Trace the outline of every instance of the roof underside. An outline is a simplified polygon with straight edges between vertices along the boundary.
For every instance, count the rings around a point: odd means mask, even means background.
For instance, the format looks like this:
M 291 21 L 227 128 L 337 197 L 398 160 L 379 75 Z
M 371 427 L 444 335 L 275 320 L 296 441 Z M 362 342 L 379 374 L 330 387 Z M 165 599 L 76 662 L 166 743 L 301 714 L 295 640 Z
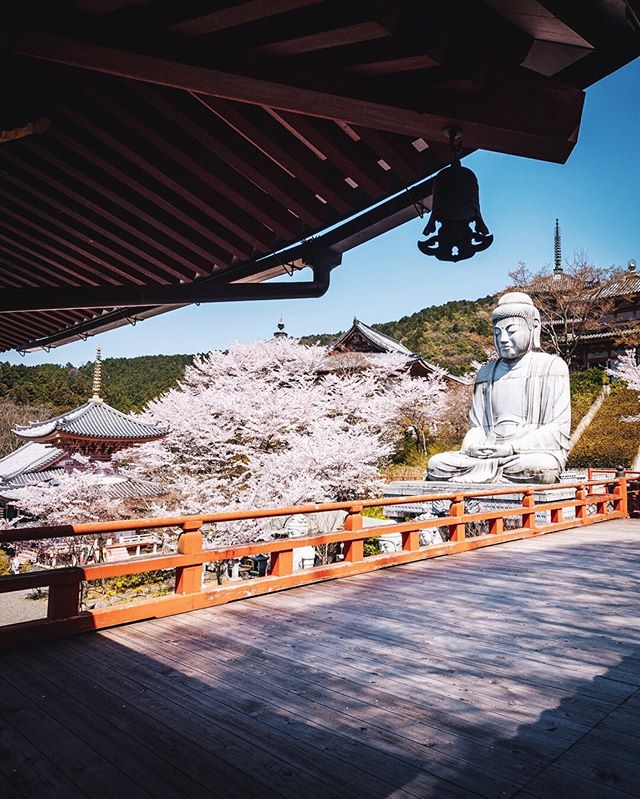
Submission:
M 331 0 L 248 0 L 241 2 L 138 0 L 25 0 L 3 3 L 0 13 L 4 102 L 0 106 L 0 350 L 55 345 L 191 302 L 320 295 L 328 287 L 328 273 L 350 248 L 430 208 L 431 175 L 450 160 L 443 127 L 454 123 L 463 130 L 465 150 L 480 148 L 563 162 L 575 144 L 583 102 L 582 89 L 640 54 L 635 1 L 499 0 L 419 3 L 399 0 L 350 4 Z M 315 268 L 312 282 L 254 285 L 305 264 Z

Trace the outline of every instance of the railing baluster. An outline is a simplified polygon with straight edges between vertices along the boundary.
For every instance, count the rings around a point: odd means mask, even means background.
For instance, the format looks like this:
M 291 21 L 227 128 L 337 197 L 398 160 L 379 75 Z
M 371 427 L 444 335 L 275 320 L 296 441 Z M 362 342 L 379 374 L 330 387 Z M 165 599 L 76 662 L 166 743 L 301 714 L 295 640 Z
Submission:
M 522 507 L 533 510 L 523 513 L 523 523 L 522 525 L 524 529 L 532 530 L 536 528 L 535 509 L 535 501 L 534 492 L 529 489 L 524 492 L 522 503 Z
M 453 502 L 451 503 L 449 511 L 449 516 L 456 517 L 460 517 L 464 515 L 464 495 L 461 493 L 456 494 Z M 465 540 L 466 532 L 466 527 L 465 523 L 458 523 L 449 525 L 450 539 L 452 541 L 461 541 Z
M 489 535 L 495 535 L 500 534 L 504 532 L 504 517 L 497 517 L 489 520 Z
M 177 550 L 178 554 L 190 555 L 202 552 L 202 535 L 201 530 L 202 522 L 191 520 L 182 524 L 182 532 L 179 536 Z M 176 568 L 176 586 L 175 590 L 177 594 L 188 594 L 197 593 L 202 590 L 202 563 L 193 565 Z
M 358 539 L 360 540 L 344 541 L 344 560 L 350 562 L 357 562 L 363 560 L 364 556 L 364 539 Z M 363 529 L 362 510 L 362 505 L 353 505 L 349 510 L 344 522 L 344 530 L 350 532 L 355 532 Z
M 419 530 L 413 530 L 402 533 L 402 549 L 406 551 L 413 551 L 419 549 L 420 545 L 419 534 Z
M 587 509 L 585 502 L 587 496 L 585 486 L 581 484 L 576 491 L 576 500 L 580 503 L 576 508 L 576 519 L 578 523 L 583 525 L 588 524 Z
M 559 523 L 563 521 L 563 508 L 555 508 L 550 511 L 550 523 L 555 524 Z
M 277 576 L 279 577 L 291 575 L 293 572 L 293 548 L 285 549 L 271 553 L 271 562 L 269 574 L 273 576 Z

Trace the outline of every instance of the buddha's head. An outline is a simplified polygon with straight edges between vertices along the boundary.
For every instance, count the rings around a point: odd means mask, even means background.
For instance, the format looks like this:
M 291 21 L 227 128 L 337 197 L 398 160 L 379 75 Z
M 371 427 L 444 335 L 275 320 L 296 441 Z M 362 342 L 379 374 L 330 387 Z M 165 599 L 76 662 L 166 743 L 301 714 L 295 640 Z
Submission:
M 515 360 L 533 349 L 538 349 L 540 345 L 540 315 L 531 298 L 524 292 L 508 292 L 502 296 L 492 314 L 492 319 L 494 327 L 494 343 L 499 356 L 507 360 Z

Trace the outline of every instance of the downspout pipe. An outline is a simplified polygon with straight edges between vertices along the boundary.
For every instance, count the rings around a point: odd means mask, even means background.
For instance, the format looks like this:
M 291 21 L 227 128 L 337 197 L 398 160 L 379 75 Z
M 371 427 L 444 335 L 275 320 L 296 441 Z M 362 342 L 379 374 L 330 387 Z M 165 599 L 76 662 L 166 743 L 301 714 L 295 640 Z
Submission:
M 323 296 L 329 288 L 331 270 L 341 263 L 341 254 L 331 252 L 330 257 L 319 257 L 310 267 L 313 273 L 313 280 L 300 282 L 223 283 L 205 279 L 186 284 L 146 286 L 114 286 L 16 289 L 4 288 L 0 294 L 0 313 L 44 311 L 84 308 L 138 308 L 150 306 L 176 306 L 197 303 L 315 298 Z

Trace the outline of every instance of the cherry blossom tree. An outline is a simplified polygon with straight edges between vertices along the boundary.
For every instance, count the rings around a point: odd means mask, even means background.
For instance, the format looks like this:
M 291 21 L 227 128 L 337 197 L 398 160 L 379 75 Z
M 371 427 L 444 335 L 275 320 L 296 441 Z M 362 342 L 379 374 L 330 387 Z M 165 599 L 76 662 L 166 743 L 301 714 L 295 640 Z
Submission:
M 618 357 L 616 365 L 612 369 L 607 369 L 607 373 L 613 377 L 623 381 L 627 384 L 628 388 L 640 394 L 640 366 L 637 362 L 635 350 L 626 350 L 625 353 Z M 640 414 L 635 416 L 622 418 L 622 421 L 636 422 L 640 421 Z
M 108 490 L 110 474 L 105 473 L 104 465 L 91 462 L 82 455 L 75 455 L 75 469 L 61 475 L 53 482 L 36 483 L 13 491 L 12 503 L 21 514 L 10 522 L 5 521 L 5 527 L 28 526 L 35 524 L 58 525 L 106 520 L 124 514 L 123 502 L 113 499 Z M 22 542 L 15 547 L 16 551 L 26 550 L 37 553 L 37 558 L 62 565 L 81 565 L 100 558 L 96 536 L 70 536 L 61 538 Z
M 191 513 L 346 500 L 378 493 L 381 483 L 381 467 L 392 453 L 394 442 L 411 419 L 435 429 L 444 413 L 445 390 L 442 378 L 413 379 L 408 374 L 404 357 L 393 354 L 370 355 L 360 367 L 335 371 L 324 347 L 303 346 L 290 338 L 252 344 L 234 344 L 227 353 L 215 352 L 196 358 L 179 385 L 148 405 L 145 419 L 169 424 L 171 431 L 167 437 L 118 454 L 118 462 L 130 475 L 166 485 L 168 495 L 154 507 L 155 513 Z M 272 521 L 267 524 L 234 524 L 215 531 L 231 541 L 246 539 L 277 524 Z
M 155 515 L 189 514 L 347 500 L 377 494 L 382 484 L 381 469 L 392 455 L 395 442 L 409 424 L 434 433 L 443 417 L 446 403 L 444 381 L 437 375 L 429 379 L 410 377 L 404 357 L 394 354 L 367 355 L 357 367 L 337 368 L 323 346 L 304 346 L 291 339 L 275 339 L 267 342 L 233 345 L 227 353 L 216 352 L 196 357 L 177 386 L 149 404 L 142 417 L 169 425 L 169 436 L 115 454 L 112 465 L 120 474 L 162 485 L 163 496 L 147 500 L 146 512 Z M 95 466 L 62 478 L 54 488 L 39 486 L 26 489 L 20 507 L 44 524 L 128 515 L 130 508 L 116 506 L 102 490 Z M 226 524 L 206 532 L 219 542 L 232 543 L 274 533 L 285 521 L 269 520 L 265 522 Z

